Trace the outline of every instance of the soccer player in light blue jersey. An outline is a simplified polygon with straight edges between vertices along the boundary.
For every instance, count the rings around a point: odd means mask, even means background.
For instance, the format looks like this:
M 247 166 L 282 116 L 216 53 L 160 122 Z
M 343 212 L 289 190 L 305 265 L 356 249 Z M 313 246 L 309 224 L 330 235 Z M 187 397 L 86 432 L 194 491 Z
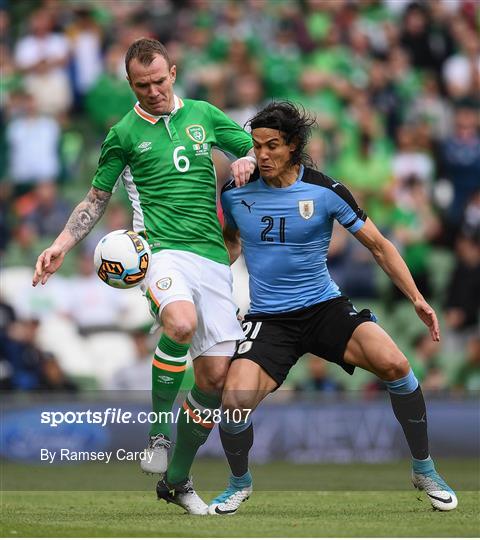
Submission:
M 343 184 L 307 166 L 308 158 L 304 151 L 313 121 L 289 102 L 269 104 L 250 121 L 258 168 L 245 187 L 235 189 L 234 183 L 227 184 L 222 193 L 222 203 L 226 221 L 224 235 L 232 262 L 243 251 L 249 273 L 251 308 L 244 321 L 245 339 L 238 344 L 228 372 L 222 400 L 224 416 L 220 425 L 220 435 L 232 472 L 228 488 L 209 505 L 209 514 L 233 514 L 252 492 L 252 478 L 248 469 L 248 453 L 253 443 L 253 429 L 249 413 L 270 393 L 279 387 L 299 357 L 309 352 L 336 363 L 350 374 L 358 367 L 368 370 L 383 380 L 389 392 L 394 413 L 402 427 L 412 455 L 412 479 L 415 487 L 425 490 L 434 508 L 452 511 L 457 505 L 456 495 L 437 472 L 429 453 L 426 408 L 421 389 L 408 361 L 387 333 L 379 326 L 370 310 L 357 311 L 330 277 L 326 263 L 333 223 L 335 219 L 370 250 L 379 265 L 412 303 L 416 313 L 429 329 L 432 339 L 439 342 L 440 336 L 436 314 L 420 293 L 404 261 L 394 246 L 378 230 Z M 234 411 L 246 411 L 241 419 L 235 417 Z

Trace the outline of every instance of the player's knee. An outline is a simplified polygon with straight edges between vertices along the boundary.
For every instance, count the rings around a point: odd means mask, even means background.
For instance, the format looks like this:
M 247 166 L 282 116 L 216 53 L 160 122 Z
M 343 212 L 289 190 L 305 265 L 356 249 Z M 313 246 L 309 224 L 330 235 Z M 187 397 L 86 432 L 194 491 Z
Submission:
M 253 393 L 245 390 L 241 390 L 225 389 L 223 393 L 222 400 L 222 411 L 228 411 L 232 418 L 236 413 L 237 415 L 236 411 L 244 411 L 252 409 L 252 403 Z
M 196 377 L 196 385 L 204 392 L 208 393 L 221 395 L 225 382 L 226 373 L 220 370 L 214 370 L 203 374 L 199 377 Z
M 170 323 L 164 324 L 164 329 L 168 336 L 179 343 L 186 343 L 191 342 L 196 329 L 196 325 L 193 321 L 185 320 L 175 321 Z
M 394 381 L 406 376 L 410 369 L 408 361 L 402 353 L 398 350 L 389 350 L 382 353 L 382 360 L 379 369 L 380 373 L 379 374 L 383 381 Z

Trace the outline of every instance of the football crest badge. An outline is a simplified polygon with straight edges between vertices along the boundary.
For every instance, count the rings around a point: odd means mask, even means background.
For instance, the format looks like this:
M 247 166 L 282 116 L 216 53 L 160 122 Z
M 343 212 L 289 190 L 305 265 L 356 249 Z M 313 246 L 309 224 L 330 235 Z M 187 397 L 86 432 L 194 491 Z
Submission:
M 307 220 L 309 219 L 313 216 L 314 212 L 314 201 L 312 200 L 303 200 L 298 202 L 299 208 L 299 212 L 302 218 L 303 218 Z
M 191 125 L 186 128 L 186 132 L 189 138 L 193 140 L 196 143 L 201 144 L 205 141 L 206 135 L 205 130 L 202 125 L 196 124 L 198 125 Z
M 157 288 L 161 290 L 168 290 L 170 287 L 172 283 L 172 279 L 170 277 L 166 277 L 157 281 L 156 284 Z

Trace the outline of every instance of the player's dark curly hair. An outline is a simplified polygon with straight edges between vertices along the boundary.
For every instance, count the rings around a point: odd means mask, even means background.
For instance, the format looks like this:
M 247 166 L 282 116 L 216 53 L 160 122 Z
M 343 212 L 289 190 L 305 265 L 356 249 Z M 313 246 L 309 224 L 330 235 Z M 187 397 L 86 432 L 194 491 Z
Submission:
M 301 164 L 308 165 L 312 165 L 312 160 L 305 150 L 307 144 L 311 134 L 312 128 L 316 123 L 315 119 L 308 114 L 303 107 L 294 104 L 288 101 L 270 103 L 247 122 L 252 131 L 257 128 L 268 128 L 277 130 L 283 133 L 287 144 L 296 143 L 295 151 L 292 153 L 290 161 L 292 165 Z

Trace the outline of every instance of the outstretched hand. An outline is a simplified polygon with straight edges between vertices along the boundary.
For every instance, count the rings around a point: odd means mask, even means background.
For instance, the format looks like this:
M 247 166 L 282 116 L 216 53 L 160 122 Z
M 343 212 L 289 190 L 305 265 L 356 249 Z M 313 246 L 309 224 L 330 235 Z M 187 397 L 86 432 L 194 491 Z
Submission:
M 440 341 L 440 332 L 438 320 L 435 312 L 431 306 L 423 299 L 414 302 L 414 306 L 417 314 L 422 321 L 429 329 L 432 340 L 436 342 Z
M 243 157 L 238 159 L 231 164 L 231 169 L 232 175 L 234 179 L 236 187 L 241 187 L 245 185 L 248 181 L 251 175 L 255 169 L 255 165 L 253 161 L 250 157 Z
M 40 281 L 43 286 L 52 274 L 56 272 L 61 267 L 66 253 L 59 247 L 52 245 L 41 253 L 38 258 L 35 267 L 32 284 L 35 287 Z

